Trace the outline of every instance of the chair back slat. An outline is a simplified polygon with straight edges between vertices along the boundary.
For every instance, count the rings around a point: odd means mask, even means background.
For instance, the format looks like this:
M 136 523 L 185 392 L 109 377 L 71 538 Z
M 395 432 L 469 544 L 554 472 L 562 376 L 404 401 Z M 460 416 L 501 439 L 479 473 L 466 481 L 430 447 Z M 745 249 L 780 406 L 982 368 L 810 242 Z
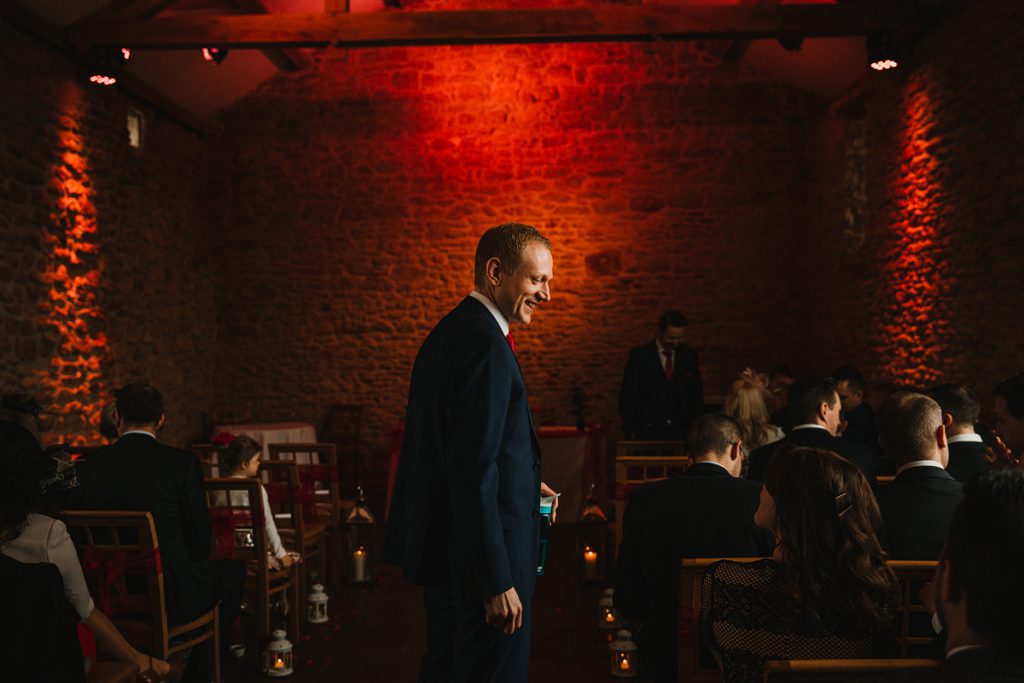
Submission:
M 62 516 L 81 558 L 87 558 L 92 550 L 99 556 L 112 553 L 124 553 L 129 557 L 158 558 L 158 544 L 154 522 L 149 512 L 131 511 L 82 511 L 66 510 Z M 170 648 L 163 575 L 158 563 L 155 567 L 134 570 L 130 563 L 125 570 L 123 586 L 125 593 L 115 613 L 106 615 L 135 647 L 165 659 Z
M 770 660 L 765 663 L 763 682 L 770 683 L 800 682 L 805 683 L 823 683 L 854 680 L 889 672 L 929 670 L 938 666 L 939 662 L 933 659 L 900 659 L 832 659 L 810 660 Z
M 260 482 L 256 479 L 240 478 L 213 478 L 204 480 L 214 533 L 214 554 L 223 557 L 234 558 L 246 561 L 262 561 L 265 569 L 267 546 Z
M 333 443 L 289 443 L 289 444 L 268 444 L 268 461 L 291 461 L 298 465 L 299 486 L 303 491 L 303 497 L 313 496 L 316 507 L 316 517 L 335 519 L 338 514 L 340 498 L 340 489 L 338 479 L 337 450 Z M 307 521 L 314 518 L 308 510 L 303 510 Z
M 267 489 L 270 506 L 277 527 L 281 530 L 290 530 L 294 532 L 296 547 L 302 547 L 306 524 L 300 490 L 299 465 L 290 461 L 264 461 L 260 463 L 260 477 Z
M 923 646 L 928 646 L 935 639 L 931 627 L 930 617 L 919 596 L 921 586 L 932 578 L 938 563 L 937 561 L 916 561 L 890 560 L 886 563 L 894 572 L 900 585 L 901 598 L 896 617 L 897 641 L 900 658 L 908 658 Z M 910 649 L 917 646 L 914 653 Z

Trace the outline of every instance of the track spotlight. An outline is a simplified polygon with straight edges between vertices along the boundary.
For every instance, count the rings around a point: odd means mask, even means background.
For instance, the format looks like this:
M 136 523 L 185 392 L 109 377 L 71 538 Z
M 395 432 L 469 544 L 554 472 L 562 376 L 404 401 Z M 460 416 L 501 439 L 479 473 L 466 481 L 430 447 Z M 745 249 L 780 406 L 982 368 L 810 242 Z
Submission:
M 202 50 L 202 54 L 205 61 L 212 62 L 219 66 L 227 57 L 229 50 L 225 47 L 204 47 Z
M 898 67 L 898 59 L 897 54 L 892 45 L 892 36 L 888 33 L 879 33 L 877 34 L 869 34 L 866 38 L 866 45 L 869 64 L 871 68 L 877 71 L 882 71 L 894 69 Z
M 113 85 L 117 82 L 117 76 L 124 65 L 130 59 L 131 53 L 130 48 L 97 48 L 93 53 L 90 62 L 90 82 L 100 85 L 108 86 Z

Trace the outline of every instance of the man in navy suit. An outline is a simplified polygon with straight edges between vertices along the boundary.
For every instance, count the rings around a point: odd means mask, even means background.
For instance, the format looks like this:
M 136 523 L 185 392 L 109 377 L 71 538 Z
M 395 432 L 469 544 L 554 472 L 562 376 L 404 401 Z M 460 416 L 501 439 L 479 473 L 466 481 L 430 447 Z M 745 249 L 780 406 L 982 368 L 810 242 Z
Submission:
M 540 453 L 509 323 L 529 324 L 536 307 L 550 300 L 552 261 L 549 241 L 531 226 L 511 222 L 491 229 L 481 237 L 475 255 L 475 290 L 438 323 L 422 345 L 412 371 L 404 440 L 384 541 L 383 560 L 403 567 L 405 579 L 424 588 L 428 644 L 419 681 L 498 682 L 526 681 L 531 629 L 530 601 L 537 573 L 540 495 L 554 495 L 540 480 Z
M 776 452 L 797 447 L 810 447 L 834 452 L 858 466 L 874 488 L 877 475 L 877 466 L 873 453 L 861 444 L 835 436 L 840 423 L 841 402 L 833 379 L 810 377 L 797 380 L 789 389 L 787 409 L 794 425 L 785 439 L 759 447 L 750 453 L 747 479 L 763 480 L 765 467 Z
M 704 412 L 704 398 L 696 352 L 683 343 L 687 325 L 687 319 L 677 311 L 667 311 L 659 318 L 659 331 L 655 339 L 647 344 L 631 349 L 619 395 L 619 411 L 624 434 L 627 439 L 682 440 L 689 421 Z
M 979 400 L 972 390 L 965 385 L 952 383 L 931 386 L 925 393 L 939 404 L 946 431 L 949 450 L 949 456 L 946 470 L 955 479 L 961 482 L 966 482 L 977 472 L 987 471 L 992 467 L 987 457 L 987 447 L 975 427 L 980 415 L 981 405 Z
M 948 460 L 948 446 L 941 407 L 933 400 L 923 395 L 910 392 L 896 392 L 886 399 L 878 413 L 878 428 L 883 450 L 899 465 L 893 482 L 879 488 L 877 496 L 884 527 L 879 537 L 892 560 L 937 560 L 944 545 L 953 515 L 963 496 L 963 485 L 944 470 Z

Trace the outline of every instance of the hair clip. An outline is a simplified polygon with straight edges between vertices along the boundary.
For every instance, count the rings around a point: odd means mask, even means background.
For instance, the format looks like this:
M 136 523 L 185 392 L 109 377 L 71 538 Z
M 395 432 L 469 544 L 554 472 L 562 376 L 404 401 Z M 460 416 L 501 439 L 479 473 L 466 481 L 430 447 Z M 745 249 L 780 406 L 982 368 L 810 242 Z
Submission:
M 848 494 L 845 491 L 835 496 L 834 501 L 836 508 L 838 517 L 841 518 L 852 508 L 852 503 L 847 500 L 845 500 Z

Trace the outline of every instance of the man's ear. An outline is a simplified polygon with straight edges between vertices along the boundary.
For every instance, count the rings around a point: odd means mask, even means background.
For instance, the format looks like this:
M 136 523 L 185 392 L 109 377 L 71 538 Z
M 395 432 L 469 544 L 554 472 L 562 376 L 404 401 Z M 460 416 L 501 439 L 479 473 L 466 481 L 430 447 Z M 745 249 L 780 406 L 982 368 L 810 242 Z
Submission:
M 165 415 L 161 415 L 156 425 L 156 429 L 159 430 L 164 426 L 165 422 Z
M 734 461 L 742 457 L 742 440 L 737 440 L 731 445 L 729 454 L 730 460 Z
M 487 262 L 485 266 L 485 272 L 487 280 L 491 285 L 496 286 L 500 284 L 502 272 L 500 259 L 496 257 L 491 257 Z
M 817 413 L 818 416 L 823 422 L 827 414 L 830 409 L 829 403 L 822 401 L 819 406 Z
M 937 428 L 935 433 L 936 437 L 936 441 L 938 448 L 943 449 L 948 448 L 948 441 L 946 433 L 946 426 L 941 424 Z
M 942 415 L 942 423 L 945 428 L 948 429 L 952 426 L 953 422 L 953 414 L 945 412 Z

